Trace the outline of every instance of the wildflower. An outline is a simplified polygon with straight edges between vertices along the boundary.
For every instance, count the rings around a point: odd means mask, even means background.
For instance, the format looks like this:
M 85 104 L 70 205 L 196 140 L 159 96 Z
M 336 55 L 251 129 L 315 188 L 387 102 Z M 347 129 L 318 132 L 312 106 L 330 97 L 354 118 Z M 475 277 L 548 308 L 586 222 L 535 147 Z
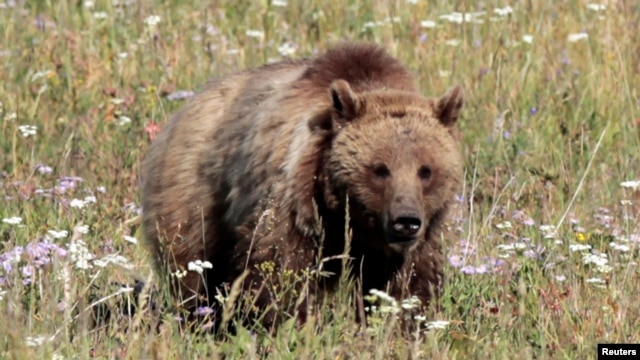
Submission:
M 135 237 L 124 235 L 123 237 L 125 241 L 135 244 L 139 243 L 138 242 L 138 241 Z
M 21 223 L 23 219 L 20 217 L 15 216 L 13 217 L 7 218 L 3 218 L 2 222 L 8 224 L 12 225 L 16 225 Z
M 0 290 L 0 301 L 2 301 L 7 292 L 8 291 L 4 291 Z
M 49 166 L 47 166 L 43 164 L 40 164 L 36 165 L 36 170 L 41 174 L 48 174 L 52 173 L 53 169 Z
M 264 38 L 264 32 L 257 30 L 247 30 L 245 34 L 246 34 L 246 36 L 260 39 Z
M 603 280 L 599 278 L 590 278 L 585 281 L 588 283 L 599 284 L 603 284 L 607 283 Z
M 53 237 L 55 239 L 59 239 L 64 238 L 68 236 L 68 231 L 64 230 L 60 231 L 52 230 L 48 230 L 48 232 L 47 233 Z
M 160 16 L 155 15 L 151 15 L 146 18 L 145 18 L 144 22 L 147 26 L 151 28 L 157 26 L 161 20 Z
M 430 330 L 437 329 L 445 329 L 449 326 L 450 322 L 449 321 L 445 321 L 439 320 L 437 321 L 433 321 L 426 324 L 427 328 Z
M 197 260 L 188 263 L 188 270 L 190 271 L 194 271 L 200 274 L 202 274 L 204 269 L 212 269 L 212 265 L 209 261 L 205 261 Z
M 395 304 L 396 302 L 395 298 L 394 298 L 387 293 L 376 289 L 372 289 L 368 292 L 373 296 L 374 296 L 379 299 L 390 303 Z
M 197 307 L 193 312 L 195 316 L 206 316 L 211 314 L 215 312 L 211 307 L 203 306 L 201 307 Z
M 513 11 L 513 9 L 509 6 L 507 6 L 503 8 L 495 8 L 494 11 L 498 16 L 505 16 L 512 13 Z
M 282 44 L 282 45 L 278 47 L 278 51 L 282 57 L 288 57 L 294 55 L 297 49 L 297 46 L 289 42 L 286 42 Z
M 567 38 L 567 41 L 572 42 L 576 42 L 581 40 L 588 39 L 588 34 L 584 32 L 579 33 L 569 34 Z
M 624 188 L 628 188 L 634 190 L 634 191 L 640 189 L 640 180 L 636 180 L 632 181 L 627 181 L 620 183 L 620 186 Z
M 31 337 L 32 336 L 26 337 L 24 342 L 26 346 L 31 347 L 37 347 L 47 342 L 51 341 L 55 338 L 52 336 L 48 338 L 44 336 L 40 335 L 41 336 L 37 336 Z
M 69 207 L 81 209 L 86 205 L 84 201 L 79 199 L 72 199 L 69 204 L 71 206 Z
M 463 260 L 462 256 L 458 255 L 453 255 L 448 257 L 449 263 L 454 267 L 461 267 L 463 264 Z
M 436 22 L 431 20 L 424 20 L 419 24 L 424 28 L 435 28 L 436 26 Z
M 18 128 L 24 138 L 26 138 L 30 136 L 35 136 L 37 133 L 37 127 L 33 125 L 19 125 Z
M 148 135 L 150 140 L 153 141 L 158 133 L 160 132 L 161 128 L 161 127 L 156 124 L 157 123 L 151 121 L 145 126 L 144 130 Z
M 423 322 L 427 320 L 426 316 L 422 315 L 415 315 L 414 318 L 417 322 Z
M 43 79 L 50 78 L 52 73 L 54 73 L 50 70 L 45 70 L 43 71 L 39 71 L 33 74 L 31 77 L 30 81 L 33 82 Z
M 439 18 L 450 22 L 460 24 L 464 22 L 484 23 L 479 17 L 484 15 L 486 13 L 483 11 L 481 12 L 467 13 L 461 14 L 463 13 L 456 12 L 449 14 L 441 15 Z
M 96 19 L 104 19 L 108 18 L 108 14 L 105 12 L 94 12 L 93 14 L 93 18 Z
M 462 40 L 456 39 L 445 40 L 445 44 L 450 46 L 455 47 L 459 45 L 460 45 L 461 41 Z
M 188 98 L 196 94 L 192 91 L 180 90 L 181 91 L 176 91 L 171 93 L 167 95 L 167 99 L 170 100 L 179 100 Z
M 124 126 L 129 124 L 133 121 L 128 116 L 124 115 L 120 115 L 117 120 L 117 124 L 120 126 Z
M 286 7 L 288 4 L 288 2 L 284 0 L 272 0 L 271 5 L 277 7 Z
M 75 240 L 68 245 L 68 249 L 70 254 L 71 261 L 75 263 L 76 268 L 81 269 L 90 269 L 94 266 L 88 262 L 96 258 L 88 249 L 85 244 L 83 240 Z
M 586 8 L 593 11 L 598 12 L 606 10 L 607 5 L 605 4 L 599 4 L 591 3 L 586 5 Z
M 530 35 L 527 34 L 522 36 L 522 41 L 526 43 L 531 44 L 533 41 L 534 36 Z
M 129 270 L 133 269 L 133 266 L 128 259 L 120 255 L 114 254 L 108 254 L 101 258 L 93 261 L 94 264 L 99 267 L 105 267 L 110 264 L 113 264 Z
M 89 233 L 89 226 L 87 225 L 80 225 L 75 227 L 74 228 L 74 232 L 76 232 L 80 234 L 85 234 Z
M 576 252 L 587 251 L 591 249 L 592 248 L 591 245 L 585 244 L 570 244 L 569 247 L 570 252 Z
M 567 279 L 565 275 L 556 275 L 555 278 L 555 280 L 559 282 L 563 282 Z
M 626 252 L 630 251 L 630 249 L 629 245 L 624 244 L 620 244 L 613 242 L 612 241 L 609 245 L 612 249 L 618 251 L 622 252 Z
M 181 279 L 185 277 L 187 275 L 187 271 L 185 270 L 179 270 L 179 269 L 169 275 L 176 277 L 177 279 Z
M 403 309 L 407 310 L 414 309 L 420 306 L 422 304 L 421 303 L 420 299 L 415 296 L 403 300 L 401 306 Z

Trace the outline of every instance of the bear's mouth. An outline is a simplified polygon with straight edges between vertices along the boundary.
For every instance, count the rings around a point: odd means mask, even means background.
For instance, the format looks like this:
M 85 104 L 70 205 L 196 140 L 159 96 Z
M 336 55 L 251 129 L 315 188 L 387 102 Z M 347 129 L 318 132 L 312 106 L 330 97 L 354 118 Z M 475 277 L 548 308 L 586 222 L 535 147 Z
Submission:
M 386 239 L 389 247 L 396 252 L 403 253 L 407 251 L 412 248 L 417 242 L 418 237 L 412 236 L 399 236 L 392 234 L 387 233 Z

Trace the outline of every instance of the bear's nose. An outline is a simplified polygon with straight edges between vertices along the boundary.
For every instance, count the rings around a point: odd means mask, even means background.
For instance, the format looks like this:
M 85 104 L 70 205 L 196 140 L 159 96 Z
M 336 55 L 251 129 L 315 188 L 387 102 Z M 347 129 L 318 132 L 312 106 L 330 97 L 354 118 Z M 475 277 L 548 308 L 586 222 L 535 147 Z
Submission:
M 419 217 L 411 216 L 400 216 L 393 221 L 392 227 L 394 231 L 396 236 L 403 237 L 410 237 L 415 235 L 420 229 L 422 222 Z

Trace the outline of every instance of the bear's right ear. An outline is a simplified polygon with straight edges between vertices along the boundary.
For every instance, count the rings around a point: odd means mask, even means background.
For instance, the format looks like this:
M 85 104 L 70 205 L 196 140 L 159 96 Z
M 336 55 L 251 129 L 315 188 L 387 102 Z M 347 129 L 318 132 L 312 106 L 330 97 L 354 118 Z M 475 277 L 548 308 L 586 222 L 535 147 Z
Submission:
M 332 82 L 329 88 L 329 94 L 331 102 L 331 106 L 325 112 L 318 114 L 309 121 L 309 127 L 314 132 L 320 130 L 327 131 L 330 133 L 336 133 L 342 127 L 358 116 L 362 108 L 362 101 L 352 89 L 347 81 L 340 79 Z
M 330 93 L 332 105 L 332 110 L 337 117 L 338 120 L 342 120 L 348 122 L 354 119 L 358 114 L 361 103 L 357 96 L 353 91 L 347 81 L 340 79 L 333 82 L 330 86 Z

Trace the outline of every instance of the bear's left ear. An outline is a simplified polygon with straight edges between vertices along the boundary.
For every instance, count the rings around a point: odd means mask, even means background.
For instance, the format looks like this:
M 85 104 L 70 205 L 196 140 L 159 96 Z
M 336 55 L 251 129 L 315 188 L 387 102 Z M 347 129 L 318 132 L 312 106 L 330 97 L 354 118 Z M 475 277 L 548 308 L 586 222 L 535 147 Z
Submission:
M 464 91 L 459 85 L 449 90 L 438 100 L 435 109 L 436 116 L 442 124 L 448 127 L 454 126 L 459 117 L 464 101 Z

